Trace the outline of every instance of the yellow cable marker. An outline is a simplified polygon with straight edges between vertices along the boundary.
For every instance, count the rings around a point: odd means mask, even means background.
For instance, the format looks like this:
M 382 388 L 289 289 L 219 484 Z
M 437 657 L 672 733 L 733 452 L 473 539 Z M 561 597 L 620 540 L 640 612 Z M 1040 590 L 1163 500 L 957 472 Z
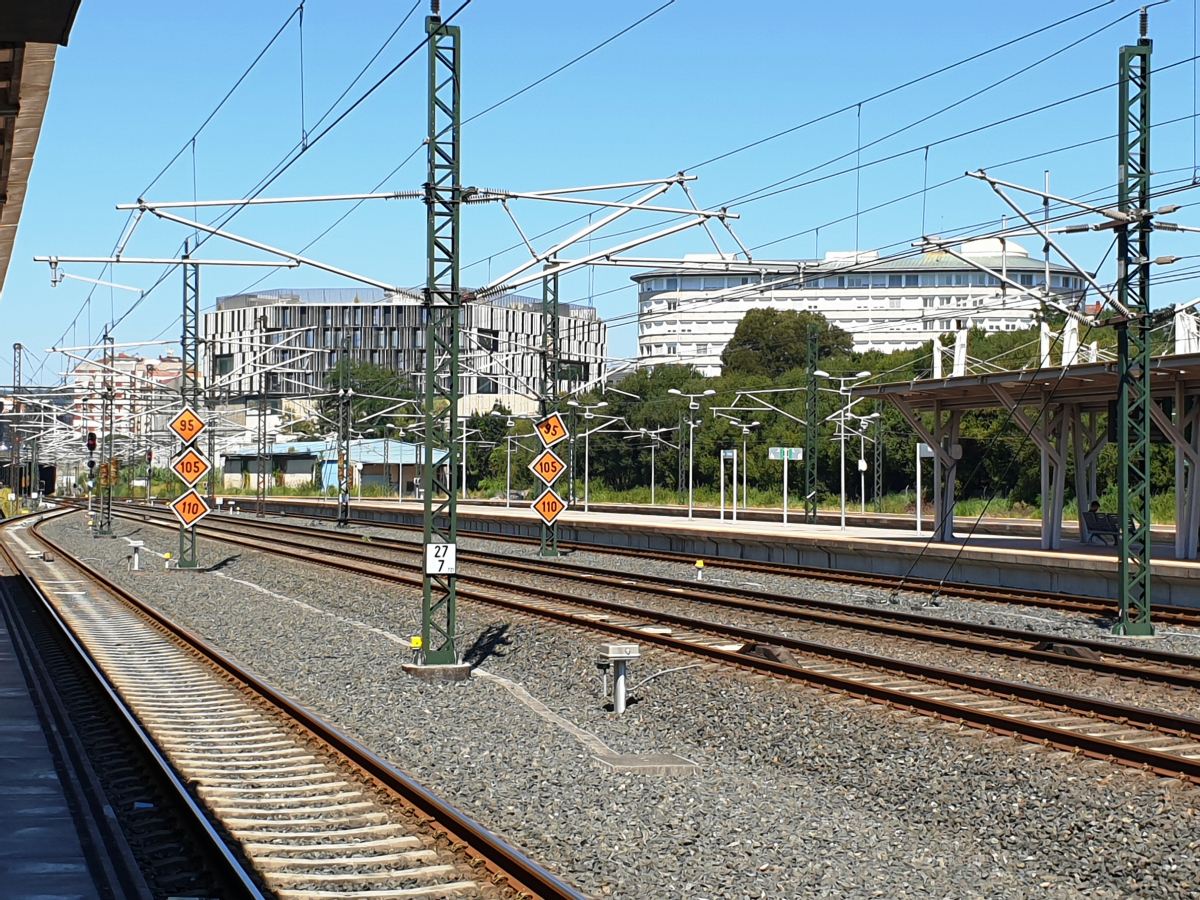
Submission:
M 420 636 L 414 636 L 410 638 L 410 648 L 414 650 L 421 649 L 423 646 L 423 638 Z

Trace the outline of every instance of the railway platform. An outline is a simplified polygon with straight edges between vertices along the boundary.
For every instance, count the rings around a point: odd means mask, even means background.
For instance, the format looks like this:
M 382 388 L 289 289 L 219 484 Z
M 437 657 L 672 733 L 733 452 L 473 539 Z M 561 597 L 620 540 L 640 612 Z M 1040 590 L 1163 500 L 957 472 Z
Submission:
M 936 542 L 928 531 L 921 534 L 890 528 L 814 524 L 677 518 L 646 514 L 571 511 L 564 512 L 559 520 L 560 539 L 606 546 L 684 552 L 700 558 L 726 558 L 786 563 L 888 575 L 903 575 L 984 585 L 1112 598 L 1117 596 L 1118 560 L 1114 546 L 1065 541 L 1059 550 L 1043 550 L 1038 536 L 1020 533 L 971 535 L 956 530 L 953 542 Z M 1200 607 L 1200 561 L 1175 559 L 1172 544 L 1153 544 L 1154 602 Z M 539 519 L 524 503 L 510 508 L 459 503 L 459 528 L 464 534 L 533 537 L 540 534 Z M 422 510 L 418 502 L 352 501 L 352 515 L 357 519 L 413 526 L 422 522 Z M 268 509 L 320 516 L 331 516 L 337 503 L 317 498 L 272 498 Z M 254 502 L 236 498 L 246 510 Z
M 3 896 L 12 900 L 35 898 L 42 900 L 100 900 L 87 862 L 48 739 L 17 656 L 6 618 L 0 615 L 0 880 Z

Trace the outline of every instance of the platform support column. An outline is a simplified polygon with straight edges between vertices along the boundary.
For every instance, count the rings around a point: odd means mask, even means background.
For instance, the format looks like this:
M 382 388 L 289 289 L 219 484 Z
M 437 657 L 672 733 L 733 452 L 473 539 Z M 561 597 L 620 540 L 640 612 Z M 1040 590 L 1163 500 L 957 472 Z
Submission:
M 457 446 L 459 432 L 461 291 L 460 284 L 460 211 L 464 193 L 460 179 L 461 73 L 460 28 L 444 25 L 438 13 L 427 17 L 428 50 L 428 179 L 424 188 L 427 211 L 427 281 L 424 297 L 425 333 L 424 436 L 424 544 L 457 544 Z M 423 582 L 421 662 L 428 666 L 459 664 L 456 642 L 456 573 L 434 573 L 426 565 Z M 436 463 L 436 453 L 445 452 L 442 466 Z
M 1120 48 L 1119 107 L 1118 209 L 1127 219 L 1117 229 L 1117 299 L 1131 314 L 1118 324 L 1118 520 L 1120 524 L 1119 549 L 1118 620 L 1112 630 L 1119 635 L 1151 635 L 1151 521 L 1151 386 L 1150 233 L 1152 228 L 1150 206 L 1150 63 L 1152 43 L 1146 36 L 1146 19 L 1143 11 L 1142 34 L 1137 45 Z
M 935 412 L 935 427 L 939 445 L 944 452 L 935 455 L 935 517 L 934 540 L 947 543 L 953 541 L 957 466 L 961 450 L 959 446 L 959 433 L 962 414 L 960 410 L 950 411 L 948 420 L 943 420 L 943 413 L 938 402 Z
M 1184 384 L 1177 382 L 1174 397 L 1175 425 L 1180 441 L 1175 447 L 1176 519 L 1176 532 L 1175 551 L 1176 559 L 1197 559 L 1200 540 L 1200 461 L 1200 398 L 1188 395 Z

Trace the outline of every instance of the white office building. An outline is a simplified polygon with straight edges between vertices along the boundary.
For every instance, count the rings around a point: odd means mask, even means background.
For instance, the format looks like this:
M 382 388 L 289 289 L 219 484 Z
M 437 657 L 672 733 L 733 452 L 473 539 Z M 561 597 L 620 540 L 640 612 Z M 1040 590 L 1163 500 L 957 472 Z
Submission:
M 217 298 L 216 311 L 204 314 L 204 334 L 208 351 L 205 375 L 212 393 L 245 402 L 264 393 L 275 401 L 306 397 L 325 389 L 327 377 L 344 350 L 354 361 L 387 367 L 403 375 L 415 392 L 423 388 L 425 359 L 425 310 L 418 299 L 369 288 L 355 289 L 281 289 Z M 543 318 L 540 299 L 512 295 L 463 304 L 461 335 L 461 413 L 487 412 L 498 402 L 516 412 L 535 410 L 541 375 Z M 559 308 L 560 391 L 567 391 L 599 377 L 605 369 L 608 330 L 593 307 L 562 303 Z
M 1036 323 L 1041 304 L 1037 297 L 1010 287 L 1002 291 L 1000 280 L 942 251 L 888 258 L 872 252 L 827 253 L 824 260 L 747 262 L 700 256 L 693 257 L 695 268 L 648 271 L 632 277 L 638 285 L 639 312 L 638 365 L 693 364 L 705 375 L 719 375 L 721 354 L 747 311 L 764 308 L 816 312 L 853 336 L 855 350 L 914 349 L 938 335 L 970 328 L 998 331 L 1026 329 Z M 985 239 L 963 243 L 958 252 L 1022 285 L 1038 291 L 1046 283 L 1046 262 L 1032 259 L 1026 250 L 1011 240 Z M 1050 290 L 1066 302 L 1082 304 L 1087 284 L 1068 267 L 1049 265 Z

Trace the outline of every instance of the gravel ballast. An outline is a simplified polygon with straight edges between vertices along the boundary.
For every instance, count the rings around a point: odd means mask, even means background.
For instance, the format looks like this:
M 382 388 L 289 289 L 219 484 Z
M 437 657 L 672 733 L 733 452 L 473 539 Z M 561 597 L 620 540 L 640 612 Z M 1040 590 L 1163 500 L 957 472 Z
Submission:
M 698 660 L 646 646 L 631 675 L 636 701 L 620 719 L 602 708 L 594 659 L 601 636 L 465 602 L 460 605 L 460 629 L 470 662 L 524 686 L 534 698 L 620 753 L 674 753 L 703 766 L 699 775 L 667 777 L 611 774 L 593 760 L 591 748 L 515 699 L 503 686 L 478 677 L 458 686 L 422 684 L 399 671 L 420 612 L 415 591 L 204 540 L 200 551 L 217 569 L 204 574 L 125 571 L 126 535 L 161 553 L 178 549 L 172 533 L 118 519 L 116 539 L 91 539 L 80 515 L 43 526 L 51 537 L 326 717 L 595 897 L 631 898 L 841 897 L 848 898 L 1192 898 L 1200 884 L 1196 814 L 1200 792 L 1175 783 L 891 711 L 794 685 L 706 664 L 637 684 L 658 670 L 695 665 Z

